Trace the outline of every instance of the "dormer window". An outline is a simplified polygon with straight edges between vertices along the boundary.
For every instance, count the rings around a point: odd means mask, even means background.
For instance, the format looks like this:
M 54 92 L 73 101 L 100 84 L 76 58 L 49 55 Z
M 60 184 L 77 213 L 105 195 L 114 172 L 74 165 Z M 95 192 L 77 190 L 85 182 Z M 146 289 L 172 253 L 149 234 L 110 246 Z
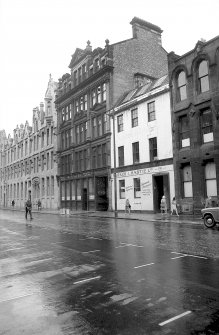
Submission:
M 83 64 L 82 67 L 82 78 L 85 79 L 86 79 L 86 64 Z
M 199 89 L 199 93 L 201 93 L 209 91 L 209 77 L 208 64 L 206 60 L 204 60 L 199 64 L 198 71 L 198 75 Z
M 74 71 L 74 86 L 78 85 L 77 84 L 78 75 L 77 77 L 77 71 Z
M 186 76 L 184 71 L 182 71 L 178 74 L 177 83 L 178 99 L 180 101 L 182 101 L 186 99 L 187 98 L 186 85 Z
M 89 68 L 90 75 L 94 74 L 93 73 L 93 66 L 92 64 Z

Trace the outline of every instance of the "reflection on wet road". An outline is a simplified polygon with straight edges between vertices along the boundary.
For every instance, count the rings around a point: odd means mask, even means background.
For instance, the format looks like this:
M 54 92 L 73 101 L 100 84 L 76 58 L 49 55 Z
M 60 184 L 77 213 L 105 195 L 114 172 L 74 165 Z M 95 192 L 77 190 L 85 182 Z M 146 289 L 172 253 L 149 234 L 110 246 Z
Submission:
M 132 335 L 151 334 L 219 334 L 219 231 L 215 230 L 207 230 L 201 225 L 184 225 L 159 222 L 144 222 L 87 217 L 73 217 L 69 218 L 52 215 L 35 215 L 32 225 L 26 225 L 22 213 L 0 211 L 0 334 L 19 335 L 43 335 L 122 334 Z

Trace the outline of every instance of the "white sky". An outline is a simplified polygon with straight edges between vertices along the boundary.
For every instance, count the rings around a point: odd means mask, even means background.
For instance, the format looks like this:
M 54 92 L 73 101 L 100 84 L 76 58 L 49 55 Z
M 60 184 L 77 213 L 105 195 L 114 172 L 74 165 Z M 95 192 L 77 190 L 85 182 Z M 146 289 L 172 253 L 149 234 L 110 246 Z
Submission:
M 44 99 L 50 72 L 56 81 L 65 73 L 70 71 L 68 67 L 72 55 L 77 47 L 84 49 L 89 38 L 93 48 L 104 47 L 106 37 L 113 43 L 132 37 L 132 30 L 130 22 L 135 15 L 158 26 L 163 30 L 162 43 L 167 52 L 173 51 L 181 55 L 194 48 L 197 41 L 201 38 L 208 40 L 219 35 L 219 0 L 113 0 L 107 1 L 99 0 L 0 0 L 0 43 L 1 48 L 0 57 L 0 130 L 5 129 L 7 134 L 12 133 L 14 128 L 27 120 L 32 124 L 32 110 Z

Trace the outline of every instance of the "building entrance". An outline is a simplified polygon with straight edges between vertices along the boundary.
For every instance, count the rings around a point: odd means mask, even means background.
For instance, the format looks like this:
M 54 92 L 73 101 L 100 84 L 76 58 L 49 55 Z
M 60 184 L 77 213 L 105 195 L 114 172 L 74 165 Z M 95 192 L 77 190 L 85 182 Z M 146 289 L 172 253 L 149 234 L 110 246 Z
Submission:
M 82 193 L 82 210 L 86 210 L 88 209 L 87 194 L 87 188 L 83 188 Z
M 165 195 L 167 203 L 167 208 L 169 211 L 170 207 L 170 200 L 169 181 L 169 176 L 168 174 L 165 174 L 161 175 L 154 175 L 153 178 L 153 196 L 154 208 L 154 212 L 160 212 L 160 204 L 162 196 Z
M 106 211 L 108 208 L 108 198 L 107 194 L 108 186 L 108 178 L 104 176 L 100 177 L 96 177 L 96 209 L 100 211 Z

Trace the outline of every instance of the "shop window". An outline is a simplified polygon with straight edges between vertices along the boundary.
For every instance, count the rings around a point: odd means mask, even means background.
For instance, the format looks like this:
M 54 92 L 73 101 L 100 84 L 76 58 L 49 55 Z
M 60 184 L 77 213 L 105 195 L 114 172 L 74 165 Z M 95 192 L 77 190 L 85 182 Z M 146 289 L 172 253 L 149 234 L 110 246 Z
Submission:
M 62 201 L 65 201 L 65 182 L 61 182 L 61 197 Z
M 155 101 L 154 101 L 152 102 L 151 102 L 147 104 L 148 112 L 148 122 L 154 121 L 156 119 L 155 108 Z
M 132 179 L 134 180 L 134 198 L 140 198 L 141 196 L 141 189 L 140 182 L 140 178 L 136 178 Z
M 118 159 L 119 167 L 124 166 L 124 146 L 120 146 L 119 148 L 118 146 Z
M 181 101 L 185 100 L 187 98 L 186 85 L 186 76 L 184 71 L 182 71 L 178 74 L 177 83 L 177 90 L 178 100 Z
M 134 127 L 138 126 L 138 109 L 136 108 L 132 110 L 131 111 L 131 121 L 132 127 Z
M 149 141 L 149 147 L 150 157 L 150 161 L 152 161 L 157 160 L 158 156 L 157 158 L 157 139 L 155 136 L 154 138 L 150 138 Z
M 205 165 L 205 175 L 206 189 L 207 197 L 213 196 L 217 196 L 217 189 L 216 172 L 216 167 L 214 162 L 210 162 Z
M 189 165 L 185 165 L 187 166 L 184 166 L 182 171 L 183 173 L 183 188 L 184 196 L 185 198 L 192 197 L 193 197 L 192 180 L 192 175 L 191 166 Z
M 133 164 L 139 163 L 140 159 L 139 150 L 139 142 L 134 142 L 136 143 L 132 143 L 132 147 L 133 159 Z
M 125 199 L 125 180 L 119 180 L 119 195 L 120 199 Z
M 207 109 L 201 113 L 201 121 L 202 129 L 203 143 L 205 143 L 213 141 L 213 128 L 212 113 L 210 109 Z
M 204 92 L 209 91 L 209 79 L 208 62 L 205 60 L 204 60 L 199 64 L 198 73 L 199 91 L 199 93 L 203 93 Z
M 180 136 L 181 148 L 190 146 L 190 137 L 189 124 L 189 120 L 187 115 L 186 115 L 179 117 L 180 132 Z

